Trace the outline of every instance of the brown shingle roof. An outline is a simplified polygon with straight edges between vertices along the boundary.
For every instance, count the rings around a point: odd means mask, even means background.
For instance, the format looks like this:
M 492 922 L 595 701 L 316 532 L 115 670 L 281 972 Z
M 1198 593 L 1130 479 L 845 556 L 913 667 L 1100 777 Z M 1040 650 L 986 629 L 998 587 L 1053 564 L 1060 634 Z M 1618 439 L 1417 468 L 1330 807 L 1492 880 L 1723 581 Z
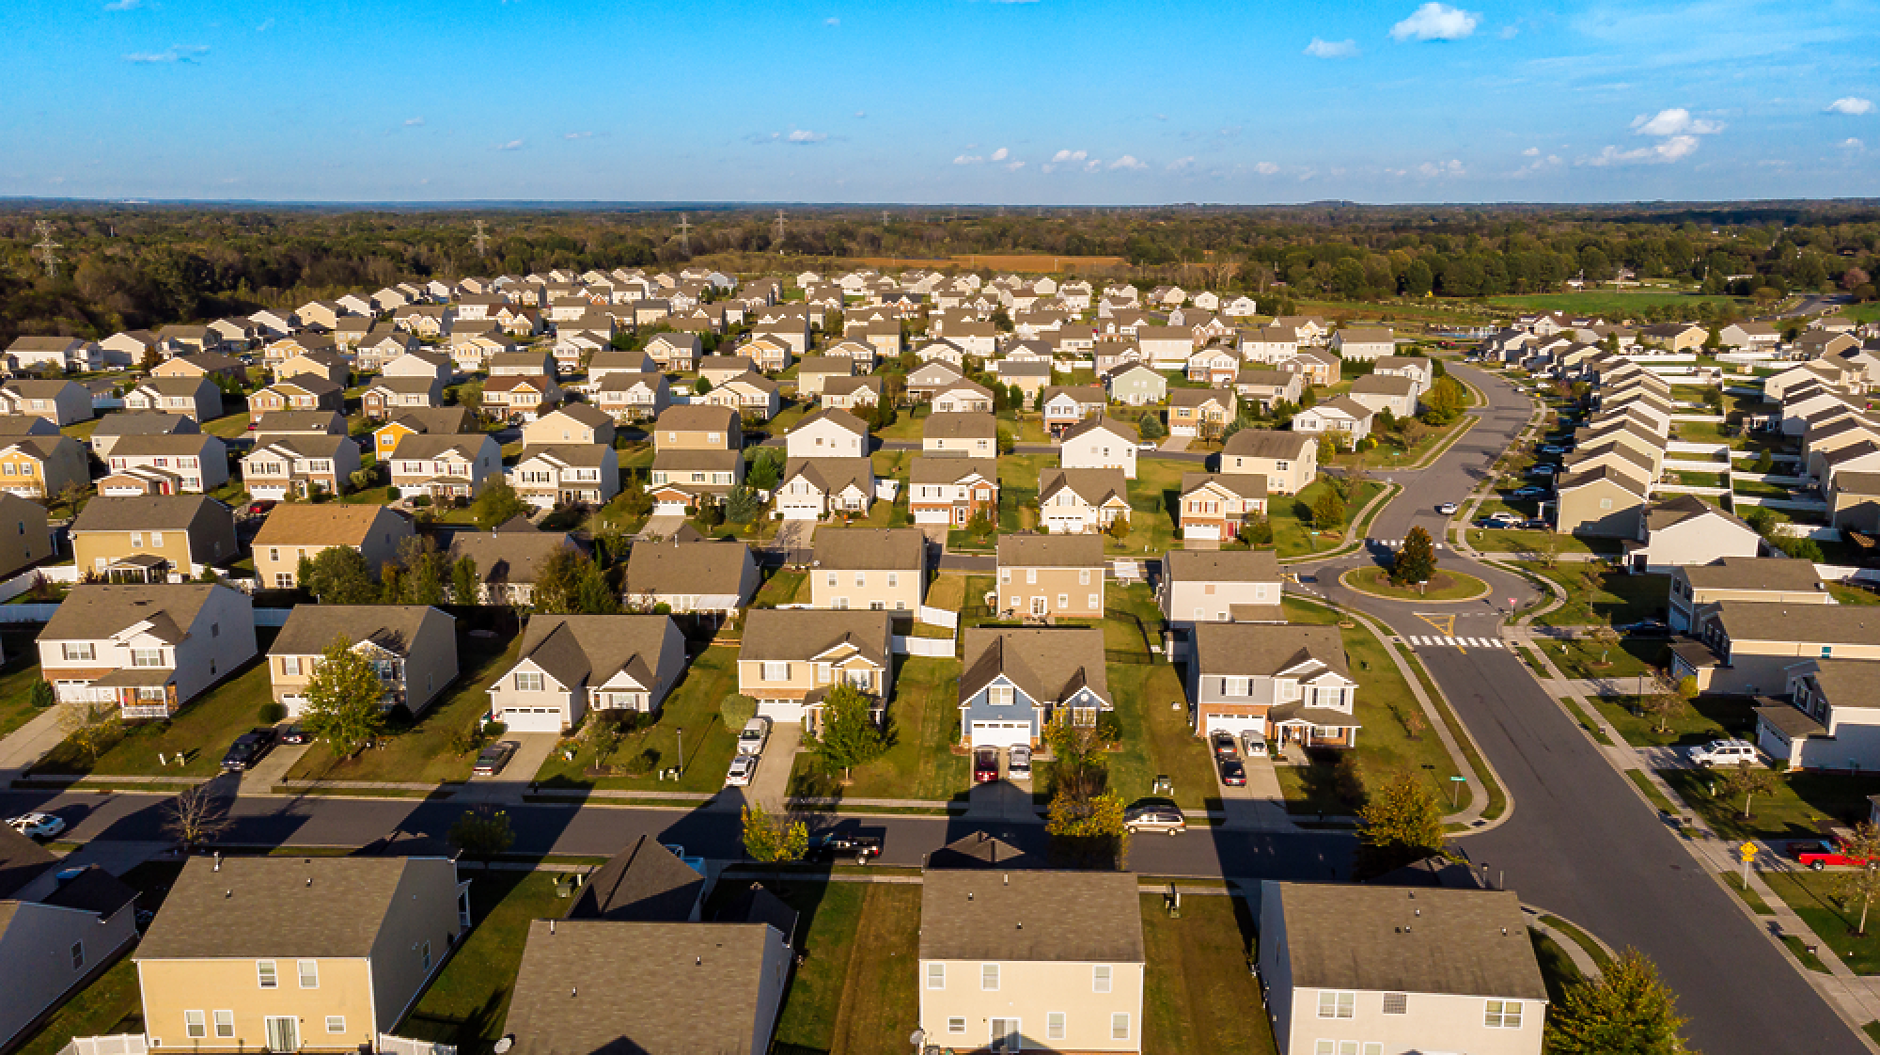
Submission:
M 885 569 L 921 572 L 925 569 L 926 541 L 924 532 L 915 528 L 886 529 L 872 528 L 825 528 L 816 533 L 814 541 L 814 567 L 836 570 L 866 570 Z
M 1062 535 L 1015 533 L 1000 535 L 997 544 L 997 563 L 1000 568 L 1019 567 L 1061 567 L 1100 568 L 1104 563 L 1102 537 L 1094 535 Z M 1102 587 L 1099 580 L 1093 586 Z
M 923 873 L 919 956 L 923 960 L 1142 963 L 1145 959 L 1137 876 L 1127 872 L 928 870 Z
M 271 510 L 254 540 L 254 546 L 263 547 L 272 544 L 302 546 L 359 546 L 382 524 L 407 524 L 399 514 L 379 506 L 326 504 L 282 503 Z

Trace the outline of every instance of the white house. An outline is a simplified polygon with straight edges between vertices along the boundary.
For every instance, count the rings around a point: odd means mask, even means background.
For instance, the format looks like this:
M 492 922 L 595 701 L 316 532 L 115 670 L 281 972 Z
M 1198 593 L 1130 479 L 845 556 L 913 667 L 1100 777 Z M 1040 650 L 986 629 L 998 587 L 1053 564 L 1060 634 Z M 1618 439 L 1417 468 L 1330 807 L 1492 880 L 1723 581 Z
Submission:
M 1113 468 L 1121 470 L 1126 479 L 1135 479 L 1140 436 L 1134 426 L 1105 416 L 1099 416 L 1086 419 L 1064 431 L 1060 451 L 1060 467 L 1077 469 Z

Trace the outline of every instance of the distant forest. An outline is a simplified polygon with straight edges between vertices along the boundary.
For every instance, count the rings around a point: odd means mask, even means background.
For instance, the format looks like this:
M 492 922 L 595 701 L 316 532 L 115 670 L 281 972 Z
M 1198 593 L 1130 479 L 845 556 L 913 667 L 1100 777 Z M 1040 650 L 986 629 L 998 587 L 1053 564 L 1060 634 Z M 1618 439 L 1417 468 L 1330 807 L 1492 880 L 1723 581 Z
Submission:
M 1880 202 L 1818 202 L 1712 205 L 1389 207 L 1337 203 L 1263 208 L 1056 209 L 787 207 L 781 242 L 776 240 L 775 209 L 750 207 L 395 209 L 21 202 L 0 204 L 0 347 L 22 334 L 107 335 L 118 330 L 221 317 L 420 278 L 617 267 L 668 268 L 695 262 L 746 273 L 850 266 L 861 258 L 896 258 L 908 266 L 964 256 L 1032 253 L 1074 257 L 1065 272 L 1252 292 L 1278 301 L 1372 301 L 1400 297 L 1470 298 L 1557 290 L 1571 277 L 1608 282 L 1626 268 L 1642 279 L 1686 279 L 1705 292 L 1763 296 L 1841 289 L 1870 300 L 1880 241 Z M 59 262 L 50 276 L 33 253 L 36 221 L 49 220 Z M 488 251 L 480 257 L 471 243 L 478 218 L 489 227 Z

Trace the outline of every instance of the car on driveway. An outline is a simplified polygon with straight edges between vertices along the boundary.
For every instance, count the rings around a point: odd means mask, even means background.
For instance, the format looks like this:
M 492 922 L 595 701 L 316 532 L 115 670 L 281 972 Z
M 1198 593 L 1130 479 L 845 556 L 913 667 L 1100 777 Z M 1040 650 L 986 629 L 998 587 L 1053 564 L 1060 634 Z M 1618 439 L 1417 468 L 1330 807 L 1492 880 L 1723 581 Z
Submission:
M 737 754 L 761 755 L 770 731 L 770 718 L 758 716 L 747 721 L 738 735 Z
M 810 838 L 807 854 L 808 859 L 824 861 L 851 860 L 856 864 L 866 864 L 881 854 L 883 843 L 879 837 L 846 833 L 827 833 Z
M 1241 738 L 1244 753 L 1250 759 L 1258 757 L 1264 757 L 1267 753 L 1267 746 L 1263 734 L 1253 731 L 1243 731 Z
M 1223 730 L 1216 730 L 1211 734 L 1210 739 L 1216 758 L 1238 758 L 1238 750 L 1233 733 Z
M 1670 637 L 1670 627 L 1665 621 L 1654 619 L 1647 619 L 1613 628 L 1623 635 L 1640 637 Z
M 1458 504 L 1453 502 L 1444 502 L 1435 506 L 1435 512 L 1440 515 L 1447 516 L 1455 514 L 1459 508 Z
M 277 737 L 279 743 L 285 745 L 304 745 L 310 743 L 311 738 L 300 724 L 290 724 L 280 728 Z
M 990 746 L 982 746 L 974 749 L 973 780 L 975 784 L 997 781 L 999 772 L 998 757 L 998 749 Z
M 1786 845 L 1786 851 L 1797 863 L 1816 871 L 1823 870 L 1828 867 L 1865 867 L 1877 860 L 1853 855 L 1847 852 L 1846 843 L 1853 833 L 1843 828 L 1831 829 L 1826 838 L 1792 842 Z
M 1688 748 L 1688 757 L 1693 764 L 1701 767 L 1732 766 L 1743 764 L 1760 764 L 1755 746 L 1746 740 L 1717 740 Z
M 1246 776 L 1244 766 L 1238 758 L 1223 757 L 1218 759 L 1219 774 L 1221 783 L 1226 786 L 1237 787 L 1246 786 Z
M 8 819 L 6 823 L 20 834 L 32 839 L 49 839 L 57 836 L 66 829 L 66 822 L 57 816 L 41 812 L 30 812 L 19 816 Z
M 1007 770 L 1008 776 L 1015 779 L 1030 779 L 1032 772 L 1032 754 L 1030 746 L 1016 745 L 1008 749 L 1008 757 Z
M 1537 448 L 1538 453 L 1546 455 L 1560 455 L 1565 453 L 1565 448 L 1556 444 L 1547 444 Z
M 494 776 L 500 773 L 520 746 L 519 741 L 505 740 L 485 747 L 479 752 L 473 767 L 473 774 L 479 776 Z
M 1510 493 L 1511 498 L 1519 500 L 1544 497 L 1548 492 L 1546 488 L 1534 485 L 1525 485 Z
M 1539 476 L 1554 476 L 1558 471 L 1557 467 L 1551 464 L 1540 464 L 1532 467 L 1528 470 L 1530 475 Z
M 1485 521 L 1492 526 L 1502 528 L 1518 527 L 1522 522 L 1523 518 L 1516 514 L 1508 512 L 1498 512 L 1491 514 Z
M 238 737 L 226 752 L 220 767 L 226 771 L 244 771 L 250 769 L 262 759 L 274 745 L 275 736 L 273 729 L 255 729 Z
M 1125 813 L 1125 828 L 1132 833 L 1144 831 L 1163 831 L 1172 836 L 1185 830 L 1185 818 L 1181 810 L 1172 800 L 1153 798 L 1139 800 L 1128 807 Z
M 760 757 L 753 754 L 738 754 L 731 760 L 724 785 L 732 787 L 745 787 L 751 784 Z

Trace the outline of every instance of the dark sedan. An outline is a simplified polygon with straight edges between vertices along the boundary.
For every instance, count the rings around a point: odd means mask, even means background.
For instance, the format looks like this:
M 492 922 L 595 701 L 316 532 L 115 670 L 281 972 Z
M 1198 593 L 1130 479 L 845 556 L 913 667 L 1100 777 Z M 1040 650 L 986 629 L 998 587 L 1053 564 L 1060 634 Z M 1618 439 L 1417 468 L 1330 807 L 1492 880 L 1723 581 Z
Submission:
M 1246 786 L 1246 776 L 1244 766 L 1237 758 L 1221 758 L 1219 762 L 1220 781 L 1223 785 L 1233 787 Z
M 272 729 L 256 729 L 237 738 L 225 754 L 221 767 L 227 771 L 245 771 L 259 762 L 274 745 L 274 733 Z
M 810 860 L 821 861 L 851 860 L 856 864 L 865 864 L 882 853 L 883 842 L 880 837 L 843 833 L 828 833 L 814 837 L 810 840 L 807 854 Z

